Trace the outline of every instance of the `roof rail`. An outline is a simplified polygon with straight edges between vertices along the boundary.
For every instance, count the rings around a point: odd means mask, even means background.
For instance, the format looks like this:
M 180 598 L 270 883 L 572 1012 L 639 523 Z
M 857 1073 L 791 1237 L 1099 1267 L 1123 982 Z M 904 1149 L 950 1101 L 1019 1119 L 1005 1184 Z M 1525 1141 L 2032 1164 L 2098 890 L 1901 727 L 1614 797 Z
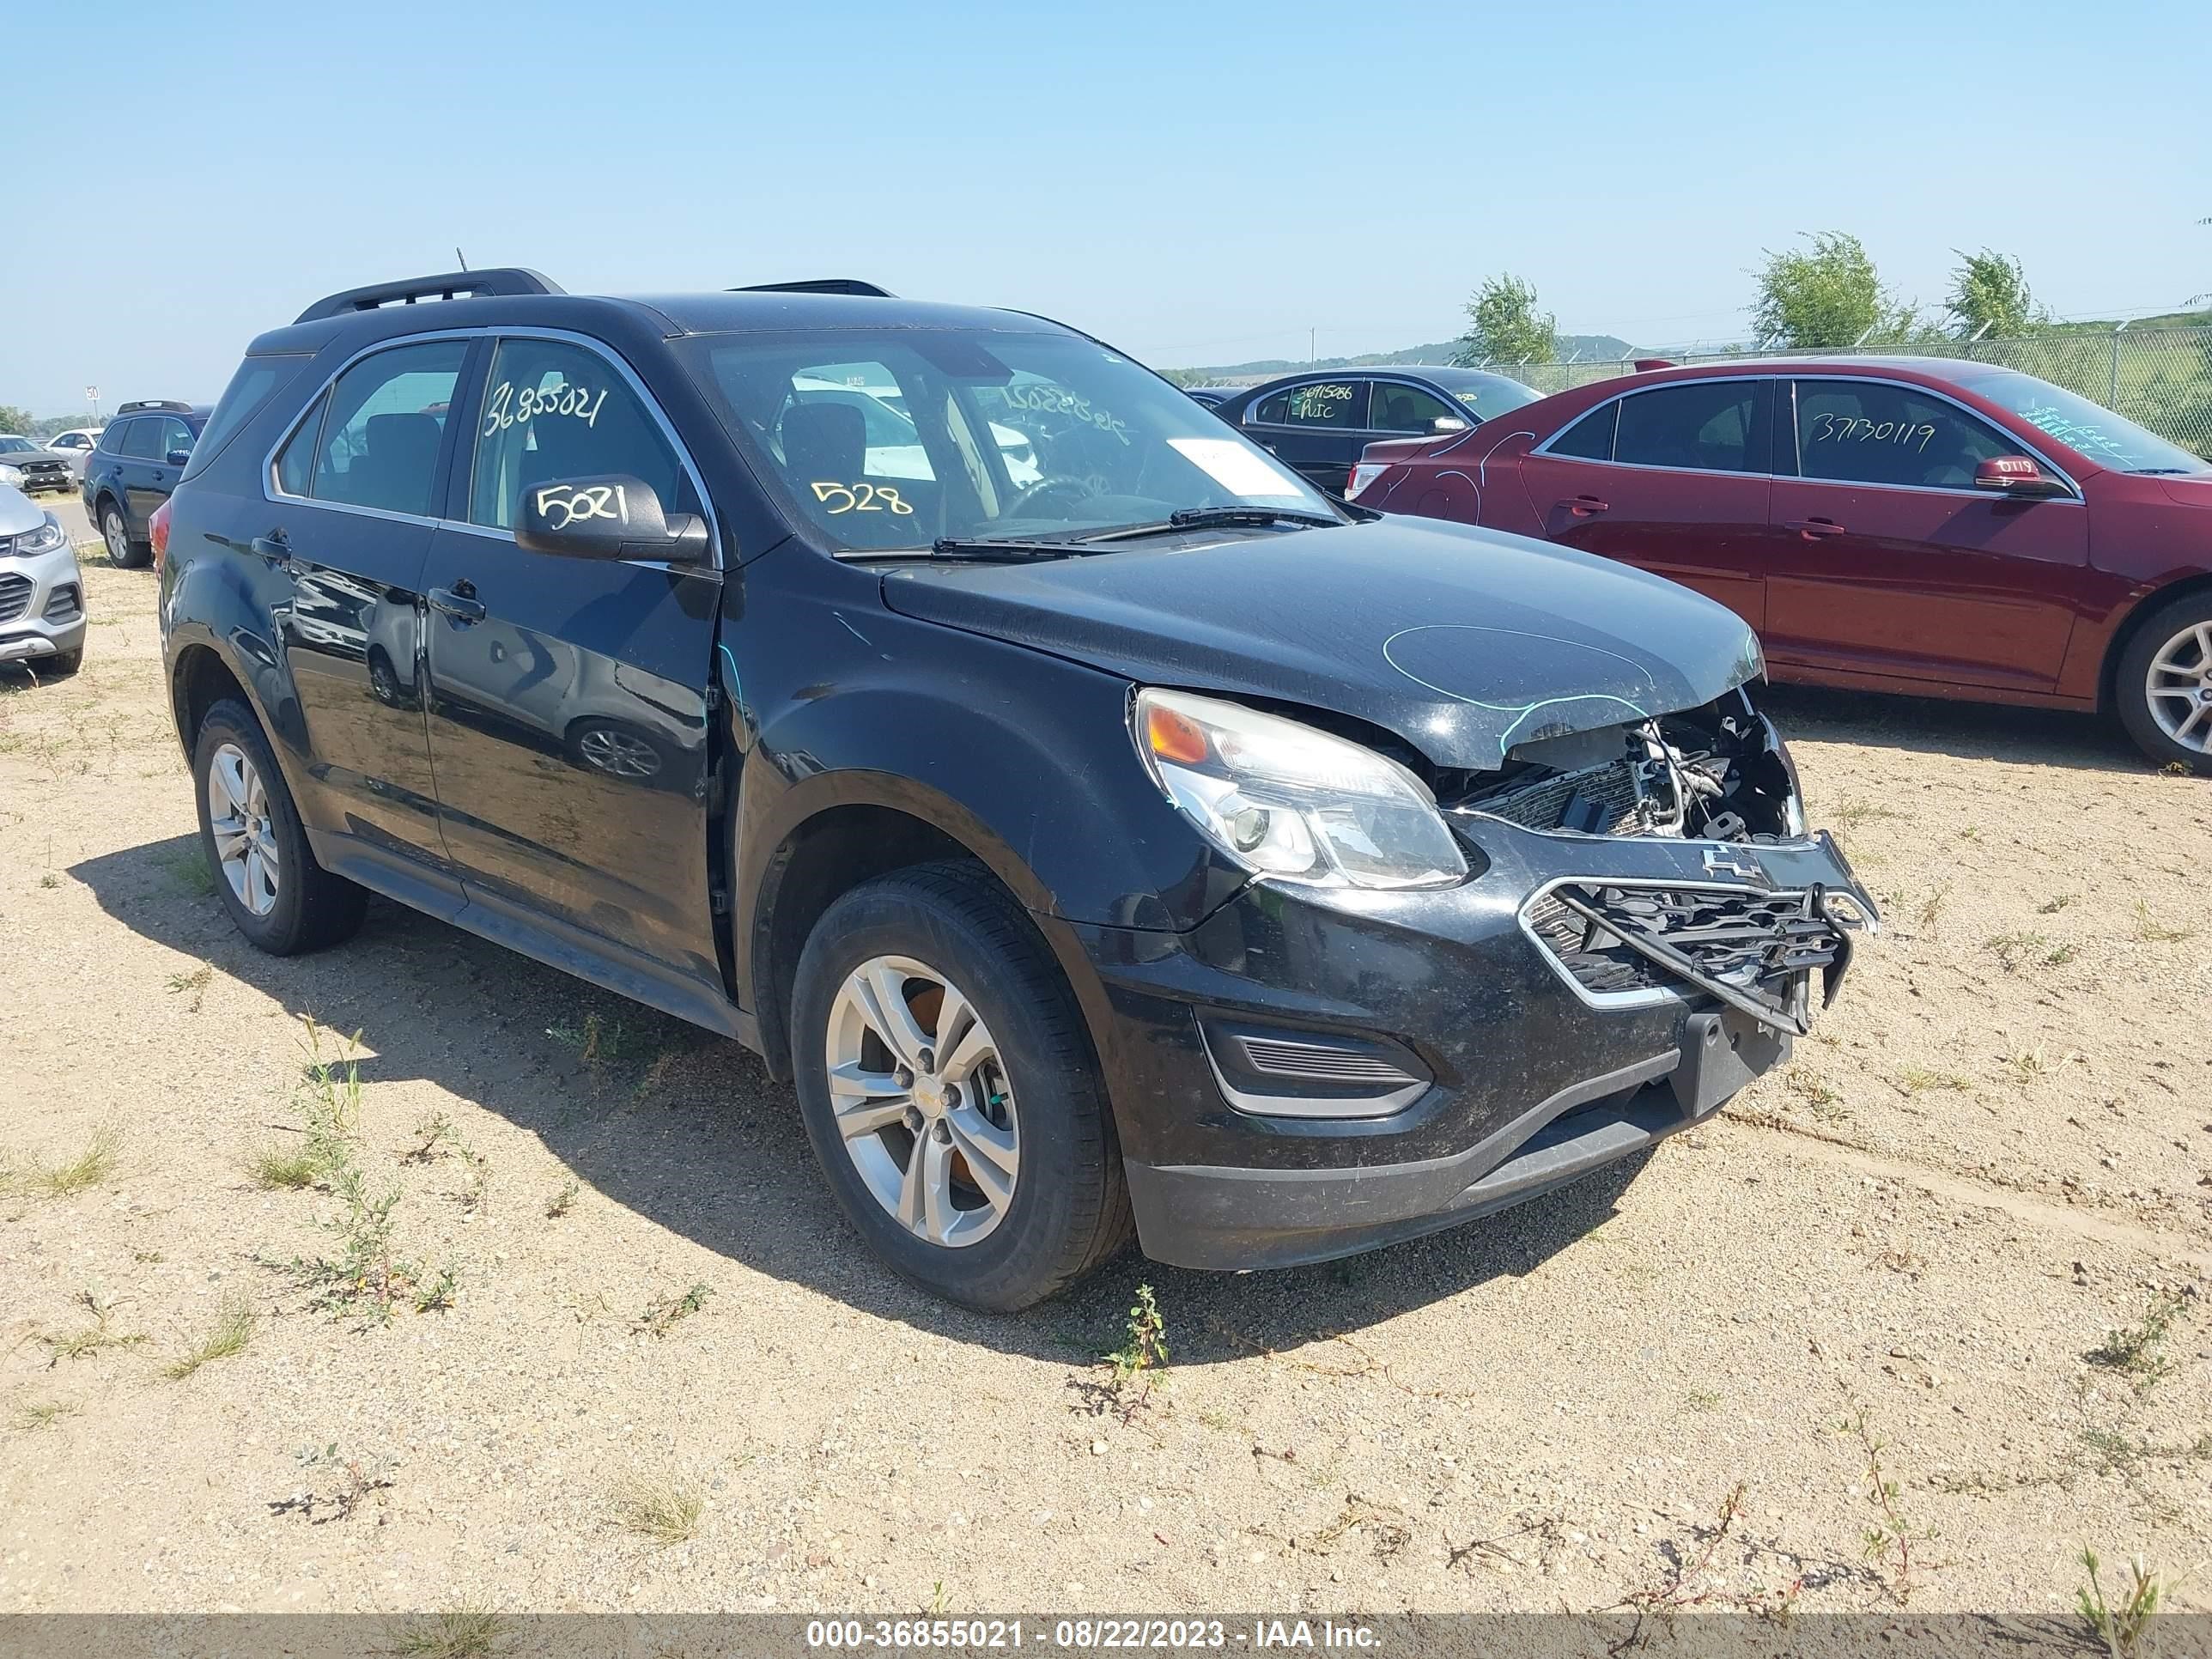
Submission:
M 858 279 L 835 277 L 747 285 L 726 290 L 732 292 L 775 292 L 844 295 L 867 297 L 895 297 L 887 290 L 876 284 Z
M 125 402 L 119 404 L 115 411 L 118 416 L 150 410 L 158 410 L 189 413 L 192 406 L 184 402 L 170 399 L 147 399 Z
M 461 296 L 505 296 L 562 294 L 564 290 L 538 271 L 523 268 L 490 268 L 422 276 L 358 288 L 330 295 L 309 306 L 295 321 L 301 324 L 376 308 L 390 304 L 412 304 L 424 299 L 451 299 Z

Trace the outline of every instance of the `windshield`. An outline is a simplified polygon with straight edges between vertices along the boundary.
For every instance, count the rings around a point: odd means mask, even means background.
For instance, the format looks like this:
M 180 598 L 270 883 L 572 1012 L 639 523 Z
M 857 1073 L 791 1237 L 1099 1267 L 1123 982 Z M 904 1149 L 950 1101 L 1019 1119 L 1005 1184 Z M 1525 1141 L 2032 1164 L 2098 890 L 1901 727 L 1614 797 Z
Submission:
M 1276 509 L 1340 520 L 1328 499 L 1169 383 L 1091 340 L 1058 333 L 907 328 L 702 336 L 681 343 L 695 376 L 723 406 L 731 428 L 750 450 L 761 473 L 839 549 L 857 553 L 926 549 L 937 541 L 1056 539 L 1164 521 L 1178 511 L 1208 508 Z
M 1955 374 L 1959 384 L 2008 410 L 2044 434 L 2106 468 L 2131 472 L 2212 474 L 2212 464 L 2105 407 L 2040 379 L 2013 370 L 1992 369 Z
M 1436 374 L 1437 383 L 1451 392 L 1456 400 L 1472 412 L 1479 422 L 1536 401 L 1539 394 L 1528 386 L 1504 375 L 1470 371 L 1449 376 Z
M 10 435 L 0 438 L 0 453 L 22 453 L 34 450 L 38 446 L 21 437 Z

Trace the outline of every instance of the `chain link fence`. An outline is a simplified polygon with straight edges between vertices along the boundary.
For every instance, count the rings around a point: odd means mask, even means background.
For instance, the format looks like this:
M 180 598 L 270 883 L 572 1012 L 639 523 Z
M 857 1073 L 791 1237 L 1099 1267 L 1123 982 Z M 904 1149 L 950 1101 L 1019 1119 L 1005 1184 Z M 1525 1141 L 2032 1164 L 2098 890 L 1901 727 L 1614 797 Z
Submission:
M 2082 331 L 2054 328 L 2017 337 L 1893 345 L 1816 354 L 1832 357 L 1910 356 L 1968 360 L 2007 367 L 2037 376 L 2117 411 L 2201 456 L 2212 459 L 2212 328 L 2134 328 L 2124 325 L 2112 330 Z M 1633 372 L 1633 359 L 1538 363 L 1487 362 L 1478 366 L 1510 374 L 1544 395 Z M 1801 357 L 1808 354 L 1735 350 L 1667 354 L 1671 362 L 1753 362 L 1777 356 Z

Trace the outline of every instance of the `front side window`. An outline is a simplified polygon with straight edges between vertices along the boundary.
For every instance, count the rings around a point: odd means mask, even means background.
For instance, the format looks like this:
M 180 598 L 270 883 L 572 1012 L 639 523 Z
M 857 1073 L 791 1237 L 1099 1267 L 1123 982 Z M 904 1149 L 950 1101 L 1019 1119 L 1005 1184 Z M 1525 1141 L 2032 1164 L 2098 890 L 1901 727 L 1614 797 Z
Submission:
M 467 347 L 464 340 L 430 342 L 380 351 L 347 368 L 332 386 L 319 424 L 311 416 L 279 463 L 280 483 L 302 471 L 292 454 L 303 442 L 313 444 L 306 492 L 316 500 L 424 517 L 434 516 L 437 465 L 445 423 Z
M 512 531 L 526 490 L 557 480 L 618 475 L 634 477 L 653 490 L 666 513 L 700 512 L 676 453 L 641 399 L 607 360 L 583 346 L 556 340 L 510 337 L 498 343 L 477 425 L 470 498 L 470 522 Z
M 189 454 L 194 446 L 193 435 L 187 423 L 174 416 L 163 416 L 156 426 L 155 454 L 165 460 L 179 453 Z
M 1438 397 L 1421 388 L 1380 380 L 1374 385 L 1370 425 L 1374 429 L 1407 434 L 1427 434 L 1437 431 L 1437 421 L 1446 418 L 1464 424 L 1473 423 L 1469 417 L 1448 407 Z
M 1902 385 L 1876 380 L 1838 379 L 1796 381 L 1796 439 L 1800 473 L 1807 479 L 1931 488 L 1971 489 L 1978 461 L 2019 453 L 2020 447 L 1985 422 L 1946 400 Z
M 128 422 L 119 453 L 126 458 L 143 459 L 158 459 L 162 453 L 159 446 L 161 422 L 154 417 L 139 417 Z
M 1176 388 L 1094 341 L 1058 332 L 914 328 L 699 335 L 677 343 L 678 351 L 763 477 L 837 548 L 849 551 L 927 548 L 935 540 L 1061 537 L 1164 521 L 1177 509 L 1249 506 L 1338 519 L 1325 498 Z
M 1612 457 L 1618 463 L 1667 469 L 1730 472 L 1763 472 L 1767 470 L 1764 381 L 1747 380 L 1687 380 L 1632 394 L 1620 400 Z
M 2016 371 L 1984 366 L 1957 370 L 1956 384 L 2016 416 L 2033 429 L 2068 447 L 2095 465 L 2121 471 L 2194 476 L 2212 475 L 2212 463 L 2108 409 L 2042 379 Z

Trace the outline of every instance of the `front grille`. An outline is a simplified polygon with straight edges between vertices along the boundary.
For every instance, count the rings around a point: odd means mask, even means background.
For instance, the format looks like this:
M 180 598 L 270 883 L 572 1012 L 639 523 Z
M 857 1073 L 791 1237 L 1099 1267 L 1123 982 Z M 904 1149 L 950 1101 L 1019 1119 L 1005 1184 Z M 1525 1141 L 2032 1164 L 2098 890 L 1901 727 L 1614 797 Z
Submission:
M 26 481 L 51 482 L 64 482 L 67 477 L 67 465 L 65 461 L 58 460 L 51 462 L 33 461 L 12 463 L 25 475 Z
M 49 623 L 60 623 L 76 620 L 82 613 L 79 589 L 75 583 L 58 586 L 50 596 L 43 613 L 43 619 Z
M 1555 886 L 1523 908 L 1523 921 L 1538 942 L 1584 990 L 1602 995 L 1668 987 L 1693 987 L 1802 1031 L 1802 990 L 1811 970 L 1823 970 L 1826 994 L 1832 997 L 1850 951 L 1845 927 L 1832 916 L 1821 890 L 1775 892 L 1697 887 L 1634 887 L 1571 880 Z
M 28 577 L 15 573 L 0 577 L 0 623 L 15 621 L 22 616 L 27 608 L 33 585 Z
M 1636 814 L 1637 793 L 1632 763 L 1626 757 L 1593 767 L 1549 775 L 1538 781 L 1456 805 L 1459 811 L 1478 811 L 1538 831 L 1569 827 L 1609 836 L 1645 834 L 1645 826 Z

